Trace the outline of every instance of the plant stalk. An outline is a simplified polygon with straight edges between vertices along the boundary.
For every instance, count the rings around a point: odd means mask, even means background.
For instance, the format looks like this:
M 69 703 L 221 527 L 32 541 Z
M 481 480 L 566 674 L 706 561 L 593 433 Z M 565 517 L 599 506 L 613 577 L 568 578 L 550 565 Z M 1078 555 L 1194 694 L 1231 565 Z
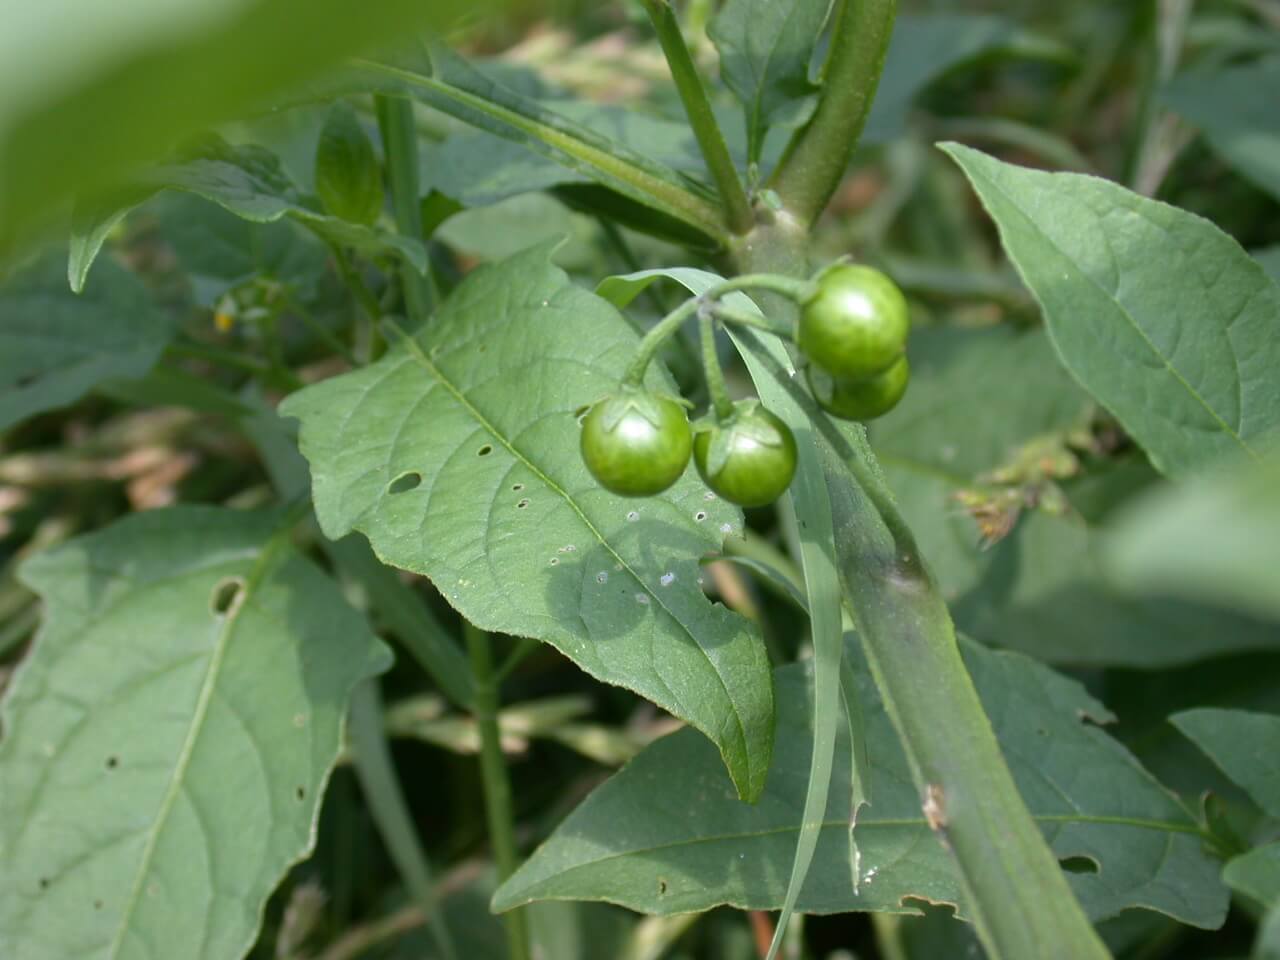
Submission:
M 703 363 L 708 391 L 717 421 L 724 422 L 732 416 L 733 406 L 716 350 L 714 325 L 711 314 L 708 310 L 703 309 L 699 311 L 699 322 Z
M 752 227 L 753 218 L 750 203 L 708 99 L 706 92 L 687 46 L 679 23 L 669 0 L 641 0 L 653 24 L 688 119 L 708 168 L 717 187 L 724 210 L 726 224 L 733 234 L 744 234 Z
M 823 86 L 815 112 L 807 123 L 794 134 L 768 185 L 778 194 L 784 209 L 805 226 L 816 221 L 842 178 L 868 118 L 884 64 L 896 14 L 896 0 L 837 0 L 830 49 L 823 71 Z
M 480 761 L 484 799 L 490 840 L 497 868 L 498 882 L 506 880 L 516 870 L 517 858 L 510 784 L 501 745 L 498 718 L 499 699 L 490 641 L 488 634 L 467 622 L 464 628 L 473 677 L 473 710 L 481 741 Z M 529 941 L 525 910 L 516 908 L 502 914 L 510 960 L 530 960 Z
M 1041 955 L 1048 944 L 1061 956 L 1098 960 L 1110 956 L 1077 902 L 1058 863 L 1021 799 L 959 652 L 950 615 L 864 439 L 858 432 L 838 427 L 801 391 L 823 443 L 841 582 L 875 680 L 908 758 L 924 811 L 941 843 L 954 857 L 978 934 L 993 960 L 1012 960 Z M 786 217 L 758 227 L 734 251 L 737 267 L 745 272 L 770 270 L 808 276 L 808 230 Z M 796 308 L 783 298 L 771 297 L 764 308 L 784 318 Z
M 395 219 L 399 233 L 427 244 L 422 222 L 418 166 L 417 135 L 412 102 L 406 98 L 376 95 L 375 102 L 386 159 L 387 172 Z M 422 327 L 434 309 L 437 299 L 430 265 L 425 276 L 402 266 L 401 276 L 407 310 L 413 330 Z

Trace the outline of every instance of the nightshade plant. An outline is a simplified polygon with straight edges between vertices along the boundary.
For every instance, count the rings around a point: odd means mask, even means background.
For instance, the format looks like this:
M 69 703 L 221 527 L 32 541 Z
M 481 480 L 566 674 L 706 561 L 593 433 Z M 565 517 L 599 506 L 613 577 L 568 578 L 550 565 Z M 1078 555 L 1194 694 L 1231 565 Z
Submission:
M 895 0 L 642 0 L 575 11 L 583 34 L 631 15 L 627 51 L 661 50 L 663 66 L 625 106 L 590 97 L 627 76 L 583 47 L 558 50 L 570 66 L 478 54 L 526 31 L 529 11 L 462 3 L 213 2 L 201 13 L 128 2 L 94 10 L 75 45 L 40 10 L 3 25 L 0 102 L 0 958 L 64 958 L 707 957 L 1043 958 L 1280 956 L 1280 256 L 1280 111 L 1252 108 L 1277 85 L 1276 11 L 1267 3 L 1080 4 L 1077 11 L 898 10 Z

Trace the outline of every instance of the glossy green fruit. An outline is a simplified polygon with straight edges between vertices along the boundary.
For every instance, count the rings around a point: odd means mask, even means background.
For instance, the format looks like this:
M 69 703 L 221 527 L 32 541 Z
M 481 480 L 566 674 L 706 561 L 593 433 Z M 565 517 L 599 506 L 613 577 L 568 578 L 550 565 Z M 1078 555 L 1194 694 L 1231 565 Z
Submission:
M 762 506 L 774 501 L 786 491 L 795 473 L 797 454 L 794 436 L 786 424 L 756 401 L 746 401 L 736 405 L 733 416 L 725 422 L 698 431 L 694 441 L 694 460 L 699 472 L 710 489 L 727 501 L 746 507 Z
M 666 490 L 680 478 L 691 458 L 692 436 L 685 409 L 672 398 L 626 388 L 592 405 L 583 421 L 580 444 L 582 456 L 589 470 L 603 488 L 623 496 L 650 496 Z
M 320 136 L 315 161 L 315 179 L 316 191 L 326 211 L 342 220 L 370 226 L 376 221 L 383 207 L 384 195 L 381 172 L 373 146 L 349 104 L 338 102 L 331 107 Z
M 828 413 L 844 419 L 865 421 L 880 417 L 894 408 L 904 395 L 909 381 L 909 364 L 904 354 L 886 371 L 876 377 L 860 380 L 836 379 L 812 364 L 808 369 L 807 376 L 810 390 L 817 401 Z
M 850 379 L 867 379 L 886 371 L 903 355 L 909 330 L 909 317 L 906 301 L 897 285 L 882 272 L 868 266 L 841 264 L 830 268 L 818 276 L 816 293 L 803 304 L 797 331 L 797 343 L 810 362 L 835 377 Z

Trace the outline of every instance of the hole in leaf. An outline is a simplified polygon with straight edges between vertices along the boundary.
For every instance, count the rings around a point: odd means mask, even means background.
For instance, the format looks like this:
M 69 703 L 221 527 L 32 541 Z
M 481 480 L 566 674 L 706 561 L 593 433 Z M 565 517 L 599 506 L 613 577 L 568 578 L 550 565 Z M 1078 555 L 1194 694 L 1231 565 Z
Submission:
M 668 886 L 667 881 L 662 878 L 658 878 L 658 889 L 659 895 L 663 895 L 667 892 Z
M 211 612 L 216 616 L 225 616 L 232 612 L 238 601 L 245 586 L 243 578 L 237 577 L 225 578 L 217 583 L 213 589 L 210 600 Z
M 119 764 L 119 757 L 112 755 L 106 758 L 105 766 L 109 770 L 113 770 L 117 768 Z
M 524 483 L 515 483 L 511 488 L 513 492 L 521 492 L 524 488 Z
M 422 480 L 421 474 L 414 472 L 407 472 L 397 477 L 388 485 L 387 492 L 392 495 L 403 493 L 414 489 L 420 485 Z
M 704 511 L 698 511 L 694 516 L 695 522 L 703 522 L 707 517 L 707 513 Z
M 1063 870 L 1069 873 L 1080 874 L 1096 874 L 1100 872 L 1099 864 L 1092 858 L 1085 856 L 1074 856 L 1060 859 L 1059 862 Z
M 528 498 L 522 498 L 516 505 L 517 509 L 523 509 L 527 507 L 530 502 Z
M 300 801 L 304 800 L 306 795 L 305 787 L 301 786 L 296 787 L 295 792 L 296 799 Z
M 46 877 L 41 877 L 38 882 L 40 889 L 43 890 L 48 889 L 50 882 Z
M 477 450 L 477 456 L 484 457 L 490 455 L 493 450 L 492 444 L 485 444 Z
M 574 417 L 581 420 L 587 413 L 590 409 L 590 405 L 583 405 L 574 410 Z

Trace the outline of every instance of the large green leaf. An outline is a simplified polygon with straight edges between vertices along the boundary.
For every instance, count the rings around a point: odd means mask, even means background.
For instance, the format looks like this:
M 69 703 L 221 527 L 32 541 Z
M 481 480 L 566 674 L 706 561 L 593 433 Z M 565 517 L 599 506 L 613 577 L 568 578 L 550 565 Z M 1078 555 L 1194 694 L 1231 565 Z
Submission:
M 300 447 L 311 464 L 317 516 L 331 539 L 360 529 L 384 562 L 427 575 L 466 618 L 483 629 L 549 641 L 593 676 L 634 690 L 690 722 L 715 741 L 744 797 L 756 797 L 764 784 L 772 743 L 771 679 L 760 636 L 746 620 L 707 599 L 700 586 L 699 558 L 742 529 L 741 513 L 710 494 L 691 471 L 668 492 L 645 500 L 624 500 L 601 489 L 580 461 L 577 413 L 616 387 L 638 341 L 630 326 L 608 303 L 573 286 L 550 262 L 551 245 L 543 245 L 470 274 L 424 331 L 371 366 L 313 386 L 286 399 L 280 411 L 301 420 Z M 650 387 L 671 390 L 669 379 L 655 367 Z
M 72 403 L 104 380 L 140 378 L 152 368 L 170 337 L 171 326 L 137 278 L 113 263 L 104 264 L 100 283 L 85 296 L 76 296 L 67 289 L 65 269 L 58 257 L 46 256 L 0 285 L 0 430 L 35 414 Z
M 760 149 L 769 127 L 781 121 L 795 121 L 811 104 L 817 87 L 810 78 L 810 65 L 816 43 L 832 0 L 727 0 L 710 24 L 707 32 L 719 51 L 721 77 L 743 105 L 751 160 L 759 160 Z
M 243 956 L 256 937 L 264 901 L 289 866 L 311 849 L 322 792 L 338 751 L 347 698 L 356 682 L 386 666 L 388 654 L 330 580 L 291 548 L 277 516 L 206 508 L 181 508 L 137 515 L 34 558 L 23 567 L 23 579 L 45 599 L 47 619 L 30 658 L 20 667 L 3 706 L 5 737 L 0 750 L 0 955 L 27 960 L 103 957 L 229 958 Z
M 1271 456 L 1263 465 L 1243 464 L 1230 471 L 1218 472 L 1182 486 L 1162 488 L 1141 500 L 1125 513 L 1108 542 L 1110 569 L 1120 583 L 1136 589 L 1155 590 L 1217 603 L 1280 620 L 1280 461 Z
M 76 4 L 74 30 L 68 30 L 69 5 L 4 0 L 0 9 L 0 135 L 0 248 L 25 235 L 73 192 L 95 189 L 135 167 L 158 158 L 177 141 L 263 104 L 268 96 L 317 74 L 349 55 L 399 40 L 423 28 L 442 27 L 459 13 L 477 14 L 490 4 L 473 0 L 389 0 L 356 7 L 343 0 L 136 0 L 126 3 Z
M 1273 817 L 1280 817 L 1280 716 L 1237 710 L 1202 708 L 1175 714 L 1169 721 L 1200 747 L 1228 777 L 1241 786 L 1261 808 Z
M 1273 372 L 1280 367 L 1280 290 L 1233 239 L 1195 215 L 1139 196 L 1107 181 L 1076 174 L 1048 174 L 1005 164 L 971 149 L 952 144 L 943 146 L 965 171 L 999 228 L 1006 251 L 1043 308 L 1050 335 L 1064 363 L 1077 379 L 1121 421 L 1163 473 L 1182 476 L 1226 455 L 1258 456 L 1258 442 L 1280 425 L 1280 384 Z
M 811 667 L 801 663 L 777 671 L 779 718 L 775 767 L 761 800 L 753 806 L 739 802 L 713 755 L 698 738 L 681 731 L 653 744 L 621 772 L 595 791 L 497 892 L 494 906 L 502 910 L 537 899 L 602 899 L 647 912 L 668 913 L 706 909 L 722 902 L 749 909 L 776 909 L 783 900 L 806 788 L 811 740 Z M 1161 911 L 1195 925 L 1214 928 L 1225 916 L 1226 897 L 1193 819 L 1122 747 L 1086 719 L 1105 722 L 1110 715 L 1077 684 L 1018 654 L 995 653 L 965 642 L 964 657 L 1021 792 L 1059 858 L 1085 858 L 1098 868 L 1070 874 L 1071 885 L 1092 917 L 1108 916 L 1133 905 Z M 907 897 L 967 906 L 951 858 L 929 829 L 905 760 L 858 646 L 849 642 L 844 653 L 856 666 L 876 792 L 857 820 L 859 862 L 851 863 L 849 839 L 849 744 L 837 750 L 834 778 L 817 853 L 798 908 L 804 911 L 901 910 Z
M 146 172 L 137 179 L 136 194 L 144 196 L 164 188 L 188 192 L 212 201 L 237 216 L 254 223 L 271 223 L 287 217 L 300 223 L 332 242 L 370 253 L 393 251 L 422 273 L 426 268 L 426 250 L 418 241 L 381 228 L 348 222 L 324 213 L 308 205 L 274 153 L 255 145 L 234 146 L 212 135 L 187 152 L 184 157 Z M 72 288 L 80 292 L 105 236 L 100 224 L 118 220 L 121 212 L 111 209 L 97 217 L 85 216 L 73 234 L 69 275 Z
M 1274 92 L 1280 89 L 1280 57 L 1272 57 L 1245 64 L 1216 69 L 1196 69 L 1180 75 L 1162 92 L 1163 99 L 1175 111 L 1200 128 L 1211 147 L 1242 174 L 1280 199 L 1280 97 Z

